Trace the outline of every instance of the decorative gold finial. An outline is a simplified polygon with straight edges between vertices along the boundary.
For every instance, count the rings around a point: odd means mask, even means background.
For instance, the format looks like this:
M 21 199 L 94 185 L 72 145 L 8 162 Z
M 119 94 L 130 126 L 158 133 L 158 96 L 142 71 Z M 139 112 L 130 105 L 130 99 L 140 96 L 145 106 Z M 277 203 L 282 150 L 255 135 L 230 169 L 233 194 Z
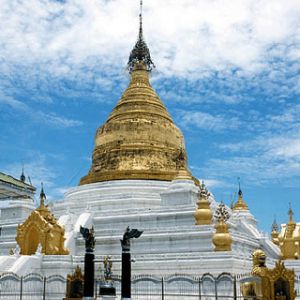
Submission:
M 214 217 L 217 222 L 215 226 L 216 231 L 213 236 L 212 240 L 214 245 L 215 245 L 214 251 L 231 251 L 232 238 L 230 232 L 229 234 L 228 225 L 226 223 L 230 217 L 228 209 L 226 207 L 223 202 L 221 202 L 218 207 L 215 213 Z
M 195 224 L 198 225 L 210 225 L 212 222 L 212 213 L 208 199 L 210 195 L 210 194 L 206 187 L 204 183 L 204 181 L 203 180 L 200 186 L 200 190 L 198 194 L 198 199 L 197 204 L 198 208 L 196 210 L 194 214 L 195 220 Z
M 290 201 L 289 204 L 289 208 L 288 212 L 289 216 L 289 222 L 294 223 L 293 218 L 293 213 L 294 215 L 291 205 Z
M 236 203 L 233 208 L 233 210 L 238 211 L 244 211 L 248 210 L 248 207 L 246 203 L 244 202 L 243 195 L 241 188 L 240 181 L 240 177 L 238 177 L 238 182 L 239 188 L 238 195 L 238 199 Z
M 289 221 L 287 225 L 286 236 L 286 238 L 292 238 L 293 236 L 294 231 L 296 227 L 296 224 L 293 219 L 293 213 L 294 215 L 291 205 L 291 203 L 289 203 L 289 208 L 288 213 L 289 217 Z
M 278 238 L 279 234 L 278 229 L 278 225 L 276 221 L 276 220 L 275 216 L 274 219 L 271 229 L 271 234 L 272 240 L 274 244 L 279 245 L 279 240 Z

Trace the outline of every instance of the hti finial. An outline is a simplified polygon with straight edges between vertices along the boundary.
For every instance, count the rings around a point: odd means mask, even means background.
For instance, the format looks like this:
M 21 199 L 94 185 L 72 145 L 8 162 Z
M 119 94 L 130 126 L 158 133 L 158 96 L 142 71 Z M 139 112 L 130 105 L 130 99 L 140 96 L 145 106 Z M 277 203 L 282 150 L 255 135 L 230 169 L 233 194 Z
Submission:
M 290 201 L 289 203 L 289 212 L 288 210 L 289 217 L 289 221 L 292 222 L 293 220 L 293 212 Z
M 274 220 L 272 226 L 272 232 L 278 232 L 278 225 L 276 220 L 276 216 L 274 214 Z
M 152 61 L 149 49 L 143 37 L 143 14 L 142 16 L 143 10 L 142 12 L 143 6 L 143 1 L 141 0 L 140 1 L 139 28 L 139 32 L 138 39 L 135 45 L 130 54 L 128 63 L 127 65 L 130 73 L 133 71 L 136 66 L 137 63 L 142 62 L 143 62 L 146 68 L 149 72 L 155 67 L 154 63 Z
M 239 189 L 238 194 L 241 195 L 242 195 L 241 186 L 240 177 L 237 177 Z
M 20 178 L 21 181 L 24 182 L 25 182 L 26 178 L 24 172 L 24 163 L 22 166 L 22 172 Z
M 143 2 L 144 1 L 140 0 L 140 12 L 139 16 L 140 20 L 139 37 L 140 38 L 142 38 L 143 34 Z

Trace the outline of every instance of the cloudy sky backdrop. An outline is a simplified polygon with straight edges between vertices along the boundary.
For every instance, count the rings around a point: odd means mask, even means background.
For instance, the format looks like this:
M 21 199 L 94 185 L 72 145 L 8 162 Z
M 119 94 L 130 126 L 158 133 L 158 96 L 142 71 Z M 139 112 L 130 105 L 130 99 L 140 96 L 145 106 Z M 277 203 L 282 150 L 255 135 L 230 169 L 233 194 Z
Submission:
M 278 222 L 286 221 L 289 201 L 295 211 L 295 218 L 300 222 L 300 81 L 299 77 L 300 39 L 300 9 L 298 0 L 144 0 L 144 34 L 157 68 L 152 73 L 152 84 L 169 110 L 175 121 L 184 133 L 190 168 L 197 177 L 205 180 L 218 201 L 222 200 L 229 205 L 237 190 L 237 177 L 241 177 L 244 197 L 263 230 L 268 230 L 275 214 Z M 0 170 L 18 177 L 24 163 L 26 172 L 38 188 L 42 180 L 49 198 L 53 200 L 61 199 L 64 191 L 70 187 L 77 185 L 79 180 L 89 169 L 95 131 L 105 120 L 125 89 L 129 79 L 126 65 L 129 53 L 137 38 L 139 5 L 139 0 L 67 0 L 63 1 L 47 0 L 2 0 L 0 10 Z

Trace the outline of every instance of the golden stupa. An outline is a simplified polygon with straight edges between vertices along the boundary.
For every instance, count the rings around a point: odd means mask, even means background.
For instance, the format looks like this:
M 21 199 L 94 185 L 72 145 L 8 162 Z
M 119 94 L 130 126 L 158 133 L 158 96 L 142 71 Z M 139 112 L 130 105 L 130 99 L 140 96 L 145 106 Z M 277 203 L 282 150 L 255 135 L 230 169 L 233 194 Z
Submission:
M 96 131 L 95 146 L 93 153 L 92 165 L 87 175 L 80 180 L 80 185 L 110 180 L 133 179 L 160 180 L 170 181 L 176 178 L 185 179 L 193 179 L 187 167 L 187 161 L 182 133 L 176 126 L 166 108 L 150 84 L 149 79 L 149 74 L 154 66 L 147 45 L 144 41 L 142 27 L 142 18 L 140 14 L 140 27 L 138 40 L 130 54 L 128 66 L 131 76 L 129 85 L 106 122 Z
M 247 211 L 249 210 L 248 207 L 243 198 L 243 194 L 241 189 L 239 185 L 238 198 L 238 199 L 234 206 L 233 205 L 233 210 L 236 211 Z

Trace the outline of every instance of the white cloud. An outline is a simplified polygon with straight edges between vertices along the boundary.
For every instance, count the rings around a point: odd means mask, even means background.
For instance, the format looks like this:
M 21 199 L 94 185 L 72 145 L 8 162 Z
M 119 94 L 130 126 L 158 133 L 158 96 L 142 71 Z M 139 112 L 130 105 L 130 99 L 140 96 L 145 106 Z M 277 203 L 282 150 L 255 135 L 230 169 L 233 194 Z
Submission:
M 175 74 L 187 76 L 202 77 L 206 70 L 218 71 L 233 66 L 249 72 L 253 72 L 264 69 L 269 60 L 268 49 L 275 44 L 283 44 L 283 52 L 288 45 L 290 58 L 294 60 L 298 56 L 295 43 L 298 21 L 297 0 L 275 0 L 271 2 L 267 0 L 228 0 L 224 1 L 188 0 L 166 1 L 153 0 L 145 3 L 145 35 L 160 71 L 166 75 Z M 47 64 L 47 70 L 53 74 L 62 75 L 72 72 L 89 61 L 88 57 L 94 57 L 92 64 L 101 63 L 101 65 L 124 65 L 137 33 L 138 16 L 138 1 L 119 0 L 115 1 L 84 1 L 80 0 L 64 1 L 48 1 L 30 0 L 26 1 L 4 0 L 0 14 L 1 31 L 0 36 L 1 43 L 0 54 L 3 64 L 15 63 L 25 65 L 39 62 Z
M 0 91 L 0 104 L 9 106 L 15 110 L 27 115 L 33 120 L 39 123 L 46 124 L 52 127 L 59 128 L 66 128 L 80 126 L 83 124 L 81 121 L 75 120 L 60 116 L 54 113 L 48 112 L 46 113 L 42 111 L 34 109 L 21 101 L 14 98 L 6 95 Z
M 28 161 L 24 165 L 24 172 L 26 176 L 26 182 L 29 182 L 28 176 L 29 176 L 33 186 L 35 186 L 39 191 L 42 181 L 46 190 L 54 186 L 55 174 L 53 170 L 49 167 L 46 164 L 45 158 L 42 155 L 36 154 L 34 160 Z M 14 176 L 15 178 L 19 178 L 22 170 L 20 164 L 15 163 L 6 166 L 3 168 L 3 172 L 10 175 Z
M 242 176 L 252 183 L 259 184 L 269 181 L 282 182 L 286 185 L 293 186 L 298 186 L 300 170 L 300 137 L 299 139 L 300 126 L 299 117 L 300 109 L 300 105 L 294 105 L 283 110 L 280 114 L 268 115 L 261 117 L 255 117 L 254 121 L 256 125 L 254 129 L 254 135 L 235 143 L 221 144 L 219 147 L 227 153 L 227 157 L 223 159 L 215 158 L 210 159 L 206 164 L 205 170 L 212 176 L 218 174 L 227 178 L 234 176 Z M 253 124 L 248 124 L 250 131 Z
M 221 115 L 213 115 L 209 113 L 197 111 L 192 111 L 176 110 L 176 114 L 178 122 L 182 127 L 191 129 L 196 127 L 197 129 L 201 129 L 212 130 L 216 131 L 228 129 L 235 129 L 239 127 L 240 122 L 237 118 L 233 117 L 229 117 Z
M 210 189 L 212 189 L 218 187 L 218 188 L 227 186 L 229 185 L 224 182 L 216 179 L 203 179 L 204 182 L 206 186 Z
M 35 114 L 35 118 L 36 118 L 41 122 L 43 122 L 51 126 L 58 128 L 66 128 L 80 126 L 83 124 L 81 121 L 70 119 L 60 116 L 59 116 L 54 113 L 50 113 L 38 112 L 36 113 Z
M 29 183 L 31 182 L 33 186 L 37 188 L 36 197 L 36 201 L 38 201 L 41 185 L 43 183 L 45 194 L 46 192 L 47 202 L 50 202 L 54 200 L 61 199 L 63 195 L 69 188 L 65 186 L 57 186 L 57 181 L 56 183 L 57 175 L 55 169 L 50 166 L 47 162 L 45 156 L 38 153 L 34 153 L 34 158 L 28 159 L 24 165 L 24 171 L 26 178 L 26 182 Z M 22 167 L 19 163 L 14 163 L 6 166 L 2 167 L 2 172 L 10 175 L 16 178 L 20 178 Z

